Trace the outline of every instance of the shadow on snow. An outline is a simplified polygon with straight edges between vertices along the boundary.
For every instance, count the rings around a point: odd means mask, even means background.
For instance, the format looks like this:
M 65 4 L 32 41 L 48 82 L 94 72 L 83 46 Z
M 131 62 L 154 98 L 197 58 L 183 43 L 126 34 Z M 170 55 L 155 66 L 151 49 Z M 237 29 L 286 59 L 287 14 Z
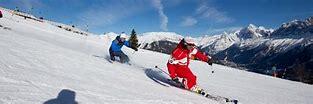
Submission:
M 57 97 L 58 98 L 51 99 L 43 103 L 44 104 L 78 104 L 77 100 L 76 102 L 75 99 L 76 94 L 75 92 L 68 89 L 62 89 L 64 90 L 60 91 Z

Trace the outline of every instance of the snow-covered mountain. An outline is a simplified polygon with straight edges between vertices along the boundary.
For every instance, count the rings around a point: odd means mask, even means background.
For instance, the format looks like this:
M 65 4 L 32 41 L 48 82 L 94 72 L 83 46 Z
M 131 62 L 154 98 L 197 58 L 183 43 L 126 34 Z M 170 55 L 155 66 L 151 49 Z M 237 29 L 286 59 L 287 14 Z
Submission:
M 273 29 L 267 29 L 263 27 L 262 26 L 258 27 L 252 24 L 249 24 L 249 26 L 240 30 L 240 31 L 236 33 L 238 37 L 242 40 L 251 39 L 253 39 L 265 37 L 271 36 L 270 35 L 273 31 Z
M 145 50 L 140 50 L 135 53 L 130 49 L 123 48 L 124 52 L 129 55 L 132 65 L 127 65 L 116 63 L 111 63 L 106 60 L 108 54 L 108 50 L 111 40 L 115 38 L 116 33 L 108 33 L 111 35 L 82 35 L 58 27 L 46 21 L 40 22 L 30 19 L 25 19 L 16 15 L 12 15 L 11 11 L 0 8 L 4 15 L 0 20 L 0 58 L 0 104 L 54 104 L 60 102 L 86 104 L 186 104 L 221 104 L 213 100 L 206 99 L 196 94 L 170 86 L 161 81 L 168 77 L 159 70 L 152 68 L 157 65 L 165 70 L 168 55 Z M 308 104 L 312 101 L 312 86 L 310 85 L 266 76 L 215 64 L 209 67 L 206 63 L 196 61 L 192 61 L 190 67 L 198 77 L 198 85 L 207 90 L 212 94 L 233 98 L 237 98 L 241 104 Z M 80 32 L 85 32 L 78 29 L 76 30 Z M 214 69 L 214 73 L 210 72 Z
M 262 26 L 258 27 L 252 24 L 251 24 L 245 28 L 240 29 L 236 31 L 228 33 L 224 32 L 223 34 L 219 35 L 208 36 L 200 38 L 199 44 L 200 42 L 200 49 L 206 51 L 211 54 L 215 54 L 227 49 L 231 46 L 235 44 L 242 43 L 250 43 L 264 38 L 265 37 L 269 36 L 273 30 L 271 29 L 267 29 L 263 27 Z
M 313 83 L 313 77 L 309 77 L 313 75 L 312 59 L 313 61 L 312 50 L 312 42 L 313 30 L 311 20 L 312 22 L 312 17 L 304 21 L 294 21 L 284 24 L 279 28 L 272 33 L 271 33 L 269 37 L 264 37 L 260 39 L 245 41 L 241 41 L 235 44 L 229 48 L 214 55 L 221 60 L 226 59 L 223 63 L 235 63 L 239 67 L 243 67 L 247 68 L 251 71 L 267 74 L 272 74 L 270 73 L 266 73 L 271 71 L 273 66 L 275 66 L 279 69 L 285 71 L 280 73 L 280 77 L 284 73 L 288 74 L 284 76 L 288 78 L 288 79 L 306 82 L 307 83 Z M 300 75 L 298 74 L 300 71 L 306 73 Z
M 138 39 L 140 44 L 141 44 L 140 48 L 141 48 L 154 51 L 165 53 L 169 54 L 176 46 L 179 41 L 184 37 L 176 33 L 172 32 L 146 32 L 148 33 L 144 33 L 140 34 Z
M 192 39 L 196 42 L 197 42 L 200 49 L 205 50 L 209 53 L 211 54 L 215 54 L 228 48 L 234 44 L 242 41 L 251 40 L 257 39 L 269 36 L 269 34 L 274 30 L 270 29 L 267 29 L 263 27 L 262 26 L 258 27 L 252 24 L 251 24 L 245 28 L 236 31 L 231 33 L 225 33 L 218 35 L 199 37 L 194 38 L 192 37 L 183 37 L 183 36 L 173 32 L 153 32 L 143 33 L 139 35 L 139 43 L 142 43 L 141 48 L 165 53 L 170 53 L 171 51 L 177 44 L 182 38 L 188 38 Z
M 276 30 L 272 33 L 272 37 L 281 38 L 304 38 L 302 37 L 308 38 L 312 38 L 313 30 L 313 17 L 310 17 L 304 21 L 296 20 L 286 23 L 283 24 L 280 28 Z
M 154 41 L 159 41 L 164 40 L 173 42 L 177 42 L 176 43 L 180 41 L 180 39 L 181 39 L 184 37 L 176 33 L 172 32 L 148 32 L 146 33 L 139 34 L 139 43 L 146 44 L 148 44 Z
M 232 33 L 223 33 L 223 34 L 215 36 L 212 37 L 214 38 L 207 38 L 212 41 L 208 44 L 204 44 L 199 48 L 209 53 L 210 54 L 215 54 L 226 49 L 234 44 L 239 41 L 240 41 L 237 35 L 238 34 Z M 214 40 L 211 40 L 212 39 Z

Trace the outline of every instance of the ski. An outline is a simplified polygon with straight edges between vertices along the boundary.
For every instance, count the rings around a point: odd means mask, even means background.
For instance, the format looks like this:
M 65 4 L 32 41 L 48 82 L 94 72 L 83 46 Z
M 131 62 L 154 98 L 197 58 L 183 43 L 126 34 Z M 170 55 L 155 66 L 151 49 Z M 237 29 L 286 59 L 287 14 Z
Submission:
M 188 90 L 186 91 L 188 91 L 198 94 L 206 98 L 211 99 L 217 101 L 221 103 L 228 103 L 237 104 L 238 102 L 239 101 L 235 99 L 225 98 L 227 97 L 215 96 L 210 94 L 203 90 L 204 91 L 199 92 L 199 93 Z M 169 83 L 167 83 L 171 85 L 171 86 L 185 90 L 186 90 L 184 87 L 184 85 L 180 82 L 176 82 L 170 79 L 168 79 Z
M 200 95 L 206 98 L 214 100 L 221 103 L 221 104 L 230 103 L 234 104 L 238 104 L 238 100 L 234 99 L 232 99 L 220 96 L 212 95 L 208 93 L 206 92 L 208 91 L 203 90 L 200 92 L 199 93 L 195 92 L 185 89 L 184 85 L 183 83 L 179 81 L 175 81 L 171 79 L 167 78 L 166 77 L 167 81 L 165 83 L 169 84 L 171 86 L 182 89 L 182 90 L 186 90 Z M 157 66 L 153 67 L 157 69 L 162 73 L 163 73 L 167 75 L 169 75 L 169 74 Z
M 239 101 L 235 99 L 225 98 L 227 97 L 215 96 L 210 94 L 204 91 L 200 93 L 198 93 L 205 97 L 211 99 L 212 99 L 219 102 L 223 103 L 227 102 L 225 103 L 230 103 L 237 104 L 238 102 Z

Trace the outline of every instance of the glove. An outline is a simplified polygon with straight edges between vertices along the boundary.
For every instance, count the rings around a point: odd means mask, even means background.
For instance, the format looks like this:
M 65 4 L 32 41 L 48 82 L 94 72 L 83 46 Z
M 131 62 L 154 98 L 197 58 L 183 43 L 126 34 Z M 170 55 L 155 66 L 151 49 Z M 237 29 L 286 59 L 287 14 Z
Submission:
M 213 59 L 209 59 L 207 62 L 208 64 L 212 66 L 213 62 Z
M 136 51 L 138 51 L 138 49 L 136 48 L 132 48 Z
M 131 46 L 130 48 L 136 51 L 138 51 L 138 48 Z

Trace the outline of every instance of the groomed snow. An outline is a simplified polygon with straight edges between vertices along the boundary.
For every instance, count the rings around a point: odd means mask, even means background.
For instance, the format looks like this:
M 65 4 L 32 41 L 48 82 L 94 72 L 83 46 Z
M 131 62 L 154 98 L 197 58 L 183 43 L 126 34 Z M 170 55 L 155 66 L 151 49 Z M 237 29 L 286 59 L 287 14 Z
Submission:
M 165 83 L 159 82 L 157 76 L 162 76 L 159 71 L 153 68 L 156 64 L 165 70 L 168 55 L 145 50 L 140 50 L 136 52 L 126 48 L 122 48 L 130 58 L 132 66 L 116 63 L 111 64 L 106 60 L 111 37 L 95 36 L 84 36 L 69 32 L 49 24 L 49 22 L 39 22 L 19 17 L 4 10 L 4 18 L 0 18 L 0 25 L 11 28 L 11 30 L 0 28 L 0 103 L 3 104 L 52 104 L 48 101 L 64 100 L 63 98 L 70 98 L 74 96 L 76 101 L 81 104 L 209 104 L 218 104 L 216 101 L 206 99 L 198 95 L 183 90 L 168 86 Z M 289 81 L 235 69 L 215 64 L 212 67 L 203 62 L 193 61 L 190 67 L 198 77 L 198 83 L 202 88 L 207 89 L 210 93 L 227 97 L 238 99 L 241 104 L 309 104 L 313 102 L 313 89 L 312 85 Z M 77 94 L 71 95 L 73 93 L 64 93 L 65 89 L 71 90 Z M 57 97 L 60 92 L 62 96 Z

